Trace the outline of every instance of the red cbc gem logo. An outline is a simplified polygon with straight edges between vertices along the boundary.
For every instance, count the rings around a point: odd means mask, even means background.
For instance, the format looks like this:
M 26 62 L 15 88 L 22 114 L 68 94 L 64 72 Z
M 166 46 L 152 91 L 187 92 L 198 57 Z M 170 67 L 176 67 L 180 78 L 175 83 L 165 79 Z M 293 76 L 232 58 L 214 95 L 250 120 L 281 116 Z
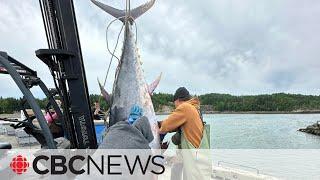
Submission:
M 20 174 L 21 174 L 27 171 L 28 166 L 29 168 L 29 163 L 26 158 L 20 155 L 19 155 L 15 157 L 14 157 L 11 162 L 10 165 L 11 168 L 15 173 Z

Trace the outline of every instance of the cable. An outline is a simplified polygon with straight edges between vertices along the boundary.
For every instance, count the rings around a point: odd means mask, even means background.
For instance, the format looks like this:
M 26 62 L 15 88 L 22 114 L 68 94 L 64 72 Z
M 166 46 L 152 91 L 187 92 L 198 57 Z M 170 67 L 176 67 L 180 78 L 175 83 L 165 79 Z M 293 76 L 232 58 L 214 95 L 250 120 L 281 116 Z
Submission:
M 106 75 L 104 80 L 103 87 L 106 85 L 107 78 L 109 73 L 113 58 L 114 56 L 117 59 L 119 64 L 121 63 L 120 59 L 115 55 L 115 52 L 117 48 L 119 41 L 120 36 L 124 26 L 123 24 L 120 31 L 118 34 L 116 44 L 112 53 L 109 47 L 108 38 L 108 32 L 111 25 L 117 20 L 119 20 L 125 17 L 126 16 L 122 16 L 117 18 L 116 18 L 109 23 L 106 30 L 106 39 L 107 49 L 111 56 L 111 58 L 108 67 Z M 137 26 L 136 23 L 132 17 L 130 15 L 129 19 L 132 20 L 133 23 L 135 27 L 136 35 L 135 43 L 137 44 L 138 34 Z
M 119 62 L 120 60 L 120 59 L 114 55 L 114 52 L 113 54 L 109 48 L 108 37 L 108 32 L 111 25 L 117 20 L 119 20 L 125 16 L 121 16 L 121 17 L 115 19 L 110 22 L 107 27 L 106 32 L 106 38 L 107 48 L 108 52 L 113 56 L 111 57 L 114 57 L 118 59 Z M 123 24 L 120 32 L 118 35 L 118 36 L 119 37 L 123 28 Z M 117 43 L 116 46 L 117 46 L 119 38 L 117 39 Z
M 120 60 L 116 55 L 115 57 L 115 52 L 117 48 L 119 41 L 120 35 L 123 29 L 124 25 L 122 25 L 120 32 L 118 34 L 116 44 L 112 53 L 110 49 L 109 50 L 108 37 L 108 30 L 111 24 L 116 20 L 118 20 L 118 18 L 114 20 L 108 25 L 106 32 L 106 40 L 108 52 L 110 53 L 111 57 L 108 67 L 106 75 L 104 80 L 103 87 L 105 86 L 107 79 L 107 78 L 112 62 L 114 56 L 118 61 L 120 64 Z
M 126 5 L 126 14 L 127 15 L 116 18 L 109 23 L 106 30 L 106 39 L 107 49 L 111 56 L 111 58 L 108 67 L 107 72 L 104 79 L 103 86 L 103 87 L 106 85 L 107 79 L 110 69 L 113 59 L 114 56 L 118 61 L 118 64 L 115 75 L 115 79 L 117 78 L 119 71 L 121 63 L 121 60 L 115 54 L 119 41 L 120 36 L 122 32 L 124 26 L 126 26 L 126 23 L 133 23 L 135 27 L 136 35 L 135 44 L 137 44 L 138 34 L 137 26 L 135 21 L 133 17 L 131 17 L 130 12 L 130 0 L 127 0 Z M 111 51 L 109 47 L 108 38 L 108 32 L 111 25 L 116 21 L 121 19 L 124 18 L 125 18 L 125 22 L 124 23 L 121 27 L 120 31 L 118 34 L 115 46 L 112 52 Z M 101 100 L 101 96 L 100 95 L 99 101 Z M 113 84 L 113 89 L 114 87 L 114 85 L 115 81 Z

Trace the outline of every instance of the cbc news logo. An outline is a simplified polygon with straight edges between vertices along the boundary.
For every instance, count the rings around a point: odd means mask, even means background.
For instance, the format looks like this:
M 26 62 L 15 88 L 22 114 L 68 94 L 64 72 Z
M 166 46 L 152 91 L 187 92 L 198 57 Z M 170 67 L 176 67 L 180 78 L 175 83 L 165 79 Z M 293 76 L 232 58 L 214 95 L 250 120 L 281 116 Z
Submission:
M 19 154 L 19 155 L 13 157 L 10 166 L 13 172 L 19 175 L 26 173 L 29 167 L 32 166 L 32 171 L 40 175 L 48 174 L 55 175 L 61 175 L 70 172 L 76 175 L 85 174 L 90 175 L 90 172 L 95 169 L 98 170 L 101 175 L 124 175 L 122 174 L 128 172 L 132 175 L 134 175 L 136 171 L 141 172 L 144 176 L 147 172 L 147 171 L 155 175 L 159 175 L 164 173 L 165 169 L 164 165 L 162 164 L 164 157 L 160 155 L 143 155 L 141 158 L 138 154 L 132 157 L 129 155 L 105 155 L 98 156 L 98 158 L 94 158 L 89 155 L 81 156 L 83 155 L 74 155 L 70 157 L 62 155 L 37 155 L 34 159 L 29 162 L 25 156 Z M 44 163 L 49 166 L 39 168 L 38 166 L 39 162 L 40 164 Z M 86 164 L 87 165 L 82 167 L 81 164 Z M 76 166 L 80 164 L 80 168 Z M 120 163 L 124 161 L 124 164 Z M 108 168 L 103 168 L 106 166 Z M 123 169 L 121 168 L 126 167 Z
M 21 155 L 17 155 L 19 156 L 15 156 L 12 160 L 10 164 L 11 169 L 17 174 L 21 174 L 27 171 L 28 167 L 29 167 L 29 163 L 26 158 L 27 157 L 25 157 Z

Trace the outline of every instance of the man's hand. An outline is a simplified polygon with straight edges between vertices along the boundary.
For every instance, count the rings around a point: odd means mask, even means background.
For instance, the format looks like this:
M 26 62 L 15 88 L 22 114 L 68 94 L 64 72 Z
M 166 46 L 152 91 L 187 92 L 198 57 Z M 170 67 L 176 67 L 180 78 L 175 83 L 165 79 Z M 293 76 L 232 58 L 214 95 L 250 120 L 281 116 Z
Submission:
M 172 144 L 179 145 L 181 144 L 181 132 L 179 129 L 171 138 L 172 142 L 174 143 Z
M 169 145 L 169 143 L 167 142 L 163 142 L 165 143 L 161 143 L 161 149 L 167 149 Z

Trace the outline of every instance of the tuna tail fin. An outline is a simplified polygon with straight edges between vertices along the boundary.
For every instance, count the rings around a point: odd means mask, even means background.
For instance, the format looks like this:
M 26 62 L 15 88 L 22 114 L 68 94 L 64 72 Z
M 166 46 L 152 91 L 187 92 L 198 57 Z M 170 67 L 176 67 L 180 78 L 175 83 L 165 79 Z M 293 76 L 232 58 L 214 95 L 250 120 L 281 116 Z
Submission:
M 123 23 L 125 23 L 125 19 L 124 16 L 126 15 L 126 11 L 124 10 L 120 10 L 112 7 L 100 2 L 95 0 L 91 0 L 95 5 L 99 7 L 106 12 L 111 15 L 115 17 L 115 18 L 119 18 Z M 130 13 L 131 17 L 135 20 L 136 19 L 147 11 L 152 7 L 155 2 L 155 0 L 150 0 L 150 1 L 131 10 L 130 9 Z
M 156 0 L 150 0 L 150 1 L 131 10 L 130 13 L 134 20 L 135 19 L 136 19 L 146 12 L 154 5 L 155 1 Z
M 100 89 L 102 95 L 107 102 L 107 103 L 111 104 L 111 96 L 110 95 L 104 88 L 101 84 L 98 78 L 98 82 Z
M 148 86 L 148 91 L 151 96 L 158 85 L 161 79 L 162 75 L 162 73 L 161 73 L 154 82 L 153 82 L 149 85 Z

